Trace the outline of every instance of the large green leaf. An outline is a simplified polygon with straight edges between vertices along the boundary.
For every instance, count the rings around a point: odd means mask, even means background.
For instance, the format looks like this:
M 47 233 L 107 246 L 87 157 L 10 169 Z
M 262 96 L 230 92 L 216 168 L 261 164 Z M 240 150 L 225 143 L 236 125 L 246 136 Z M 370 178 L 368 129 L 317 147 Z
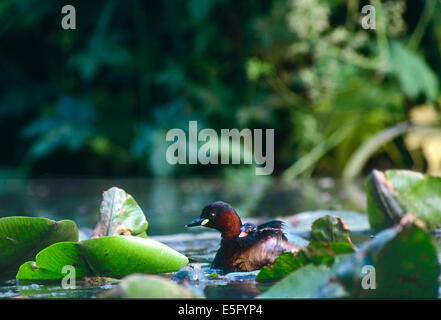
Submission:
M 79 243 L 65 242 L 55 244 L 41 251 L 37 256 L 35 262 L 28 262 L 22 265 L 15 278 L 23 280 L 38 279 L 43 280 L 64 278 L 65 274 L 61 273 L 63 265 L 71 265 L 75 267 L 77 277 L 92 276 L 99 276 L 119 278 L 132 273 L 160 273 L 177 271 L 188 263 L 188 258 L 164 244 L 150 239 L 128 236 L 110 236 L 80 241 Z
M 148 229 L 148 223 L 143 212 L 133 197 L 120 188 L 113 187 L 103 193 L 103 198 L 100 209 L 100 216 L 99 221 L 94 231 L 93 238 L 105 236 L 120 235 L 120 234 L 129 235 L 141 235 Z
M 437 225 L 441 224 L 441 178 L 438 177 L 428 176 L 415 172 L 403 170 L 389 170 L 384 173 L 374 170 L 369 177 L 367 184 L 368 208 L 369 221 L 372 228 L 377 229 L 387 228 L 396 224 L 405 213 L 413 213 L 426 223 L 428 229 L 434 229 Z
M 276 259 L 272 265 L 263 267 L 256 276 L 256 280 L 261 281 L 273 280 L 280 279 L 301 268 L 309 264 L 331 266 L 335 261 L 338 255 L 353 253 L 354 249 L 348 242 L 332 242 L 328 243 L 322 242 L 312 242 L 305 248 L 294 254 L 290 252 L 283 253 Z
M 120 283 L 114 288 L 108 292 L 104 293 L 102 297 L 109 298 L 123 298 L 134 299 L 145 298 L 160 299 L 181 299 L 200 298 L 198 295 L 186 288 L 163 278 L 159 276 L 135 274 L 134 275 L 130 275 L 122 279 Z
M 332 268 L 323 265 L 317 266 L 310 264 L 290 274 L 282 280 L 274 285 L 268 290 L 256 298 L 265 299 L 282 299 L 305 298 L 311 298 L 320 287 L 332 274 Z
M 93 271 L 100 276 L 121 277 L 130 273 L 134 273 L 138 272 L 145 273 L 160 273 L 177 271 L 188 263 L 188 258 L 164 244 L 154 240 L 128 236 L 112 236 L 86 240 L 79 243 L 81 253 L 85 258 Z
M 284 252 L 277 257 L 272 265 L 263 267 L 256 276 L 256 280 L 261 281 L 269 280 L 280 279 L 284 277 L 290 273 L 302 267 L 306 264 L 305 255 L 301 254 L 294 255 L 290 252 Z
M 63 274 L 63 266 L 73 266 L 75 269 L 75 278 L 81 278 L 87 276 L 92 276 L 93 274 L 90 270 L 85 260 L 81 257 L 77 243 L 71 242 L 59 242 L 39 252 L 36 257 L 36 261 L 29 261 L 20 266 L 17 276 L 18 279 L 27 280 L 40 280 L 38 279 L 51 280 L 59 279 L 67 274 L 67 272 Z
M 436 298 L 438 294 L 438 278 L 440 271 L 436 250 L 429 235 L 424 229 L 423 223 L 410 214 L 403 217 L 400 223 L 393 228 L 382 231 L 373 240 L 368 242 L 358 251 L 336 268 L 335 276 L 331 277 L 326 285 L 322 287 L 319 297 L 336 297 L 335 293 L 342 295 L 359 298 L 365 297 L 370 298 Z M 376 288 L 362 288 L 362 279 L 368 275 L 367 269 L 363 274 L 363 268 L 367 266 L 372 267 L 375 273 L 374 281 Z
M 8 217 L 0 218 L 0 276 L 7 276 L 15 274 L 21 264 L 28 260 L 34 259 L 36 254 L 41 250 L 50 245 L 62 241 L 78 241 L 78 230 L 76 224 L 71 220 L 54 221 L 49 219 L 32 217 L 21 217 L 14 216 Z

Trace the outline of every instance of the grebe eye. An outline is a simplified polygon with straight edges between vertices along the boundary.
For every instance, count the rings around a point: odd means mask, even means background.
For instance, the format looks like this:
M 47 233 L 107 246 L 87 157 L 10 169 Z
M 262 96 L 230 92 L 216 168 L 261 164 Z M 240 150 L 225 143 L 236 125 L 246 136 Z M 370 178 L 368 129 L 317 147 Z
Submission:
M 212 214 L 211 212 L 209 216 L 211 217 L 209 218 L 213 218 L 217 215 L 216 214 L 212 212 Z

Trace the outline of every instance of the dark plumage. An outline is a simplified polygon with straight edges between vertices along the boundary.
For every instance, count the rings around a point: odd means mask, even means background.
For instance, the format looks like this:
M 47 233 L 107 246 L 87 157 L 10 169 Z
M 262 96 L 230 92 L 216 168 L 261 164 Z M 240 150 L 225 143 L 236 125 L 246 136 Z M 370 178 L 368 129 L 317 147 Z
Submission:
M 248 222 L 243 224 L 240 229 L 241 233 L 240 232 L 239 237 L 256 237 L 264 235 L 269 235 L 274 233 L 281 232 L 283 233 L 284 225 L 285 224 L 281 221 L 277 220 L 273 220 L 266 223 L 256 226 L 255 224 Z
M 264 224 L 257 226 L 251 223 L 246 223 L 242 225 L 240 218 L 232 207 L 224 202 L 218 201 L 209 205 L 204 208 L 200 217 L 193 220 L 186 225 L 190 227 L 200 225 L 216 229 L 220 231 L 222 235 L 221 245 L 212 263 L 212 268 L 216 269 L 220 269 L 224 272 L 245 271 L 257 270 L 266 265 L 272 264 L 277 257 L 284 251 L 298 251 L 298 247 L 288 242 L 283 230 L 283 222 L 276 220 L 270 221 Z

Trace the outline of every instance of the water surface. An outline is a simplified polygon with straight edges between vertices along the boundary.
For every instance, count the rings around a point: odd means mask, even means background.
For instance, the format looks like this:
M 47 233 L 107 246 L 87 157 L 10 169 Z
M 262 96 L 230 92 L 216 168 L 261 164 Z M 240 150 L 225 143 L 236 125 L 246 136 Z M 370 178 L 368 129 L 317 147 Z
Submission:
M 347 184 L 328 178 L 313 180 L 296 180 L 289 184 L 270 179 L 235 179 L 223 180 L 121 179 L 117 180 L 101 179 L 76 179 L 0 180 L 0 216 L 19 215 L 50 218 L 55 220 L 68 219 L 74 220 L 82 232 L 83 238 L 92 230 L 96 223 L 103 191 L 115 186 L 122 188 L 134 197 L 143 210 L 149 223 L 148 235 L 165 243 L 184 254 L 207 270 L 219 246 L 219 233 L 202 228 L 185 229 L 186 223 L 200 214 L 203 207 L 212 201 L 221 200 L 231 203 L 236 209 L 244 221 L 249 220 L 259 222 L 272 217 L 286 217 L 301 212 L 322 209 L 326 209 L 363 212 L 365 200 L 362 183 Z M 70 298 L 79 299 L 96 297 L 111 288 L 116 283 L 79 283 L 75 290 L 63 290 L 59 284 L 18 283 L 14 278 L 0 283 L 0 298 Z M 196 286 L 209 298 L 253 298 L 271 284 L 256 284 L 253 275 L 244 274 L 211 279 Z M 354 242 L 364 241 L 369 235 L 355 234 Z

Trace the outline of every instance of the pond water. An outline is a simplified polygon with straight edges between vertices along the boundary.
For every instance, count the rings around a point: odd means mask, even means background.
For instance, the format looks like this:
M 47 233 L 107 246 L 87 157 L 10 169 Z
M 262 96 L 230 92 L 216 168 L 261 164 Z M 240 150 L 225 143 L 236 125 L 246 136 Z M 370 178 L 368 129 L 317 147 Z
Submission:
M 122 188 L 134 197 L 143 210 L 149 223 L 148 234 L 152 238 L 163 242 L 189 257 L 191 262 L 197 262 L 206 272 L 219 246 L 219 234 L 204 228 L 185 229 L 185 223 L 198 216 L 205 205 L 216 200 L 222 200 L 232 204 L 244 221 L 250 220 L 260 222 L 272 217 L 287 217 L 300 212 L 323 209 L 364 212 L 365 196 L 361 181 L 350 184 L 328 178 L 313 180 L 297 180 L 291 183 L 284 183 L 271 179 L 245 179 L 233 177 L 225 181 L 219 180 L 120 179 L 116 180 L 100 179 L 0 180 L 0 217 L 13 215 L 45 217 L 56 220 L 73 219 L 80 229 L 82 238 L 90 233 L 97 221 L 102 192 L 113 186 Z M 72 298 L 79 299 L 96 297 L 113 287 L 116 283 L 80 283 L 75 290 L 63 290 L 59 284 L 18 283 L 15 279 L 0 282 L 0 298 Z M 207 298 L 253 298 L 271 284 L 257 284 L 253 275 L 246 274 L 240 275 L 234 274 L 205 281 L 196 286 Z M 358 243 L 366 239 L 369 235 L 355 233 L 353 240 Z M 172 277 L 168 273 L 165 277 Z

